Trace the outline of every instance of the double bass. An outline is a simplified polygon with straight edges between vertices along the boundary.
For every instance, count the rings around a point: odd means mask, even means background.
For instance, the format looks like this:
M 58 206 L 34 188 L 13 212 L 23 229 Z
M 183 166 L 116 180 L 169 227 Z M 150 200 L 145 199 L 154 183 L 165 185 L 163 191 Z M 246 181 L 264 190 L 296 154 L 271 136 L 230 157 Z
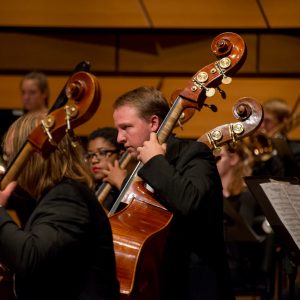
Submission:
M 117 275 L 120 282 L 120 291 L 123 299 L 160 299 L 160 267 L 162 263 L 164 250 L 170 224 L 172 220 L 173 214 L 169 211 L 154 198 L 154 194 L 147 189 L 143 181 L 136 175 L 143 165 L 139 162 L 121 192 L 118 198 L 109 213 L 110 222 L 112 228 L 117 267 Z M 176 98 L 168 114 L 162 123 L 157 133 L 159 142 L 164 143 L 172 131 L 183 111 L 188 108 L 201 110 L 207 97 L 215 95 L 215 88 L 221 83 L 228 84 L 232 81 L 229 76 L 238 70 L 246 59 L 246 47 L 242 38 L 237 34 L 228 32 L 221 34 L 214 39 L 211 46 L 213 53 L 217 56 L 217 60 L 198 71 L 181 91 Z M 124 209 L 117 211 L 122 202 L 129 203 Z
M 37 127 L 33 130 L 12 162 L 8 167 L 0 182 L 1 190 L 5 188 L 10 182 L 16 180 L 21 173 L 23 168 L 27 163 L 33 152 L 38 152 L 45 160 L 51 152 L 62 139 L 67 134 L 73 137 L 73 129 L 88 121 L 93 115 L 99 106 L 101 97 L 100 88 L 98 81 L 92 74 L 82 71 L 73 74 L 67 83 L 64 90 L 47 115 Z M 5 265 L 0 262 L 0 289 L 1 299 L 7 299 L 8 300 L 13 298 L 13 292 L 12 275 L 10 270 Z

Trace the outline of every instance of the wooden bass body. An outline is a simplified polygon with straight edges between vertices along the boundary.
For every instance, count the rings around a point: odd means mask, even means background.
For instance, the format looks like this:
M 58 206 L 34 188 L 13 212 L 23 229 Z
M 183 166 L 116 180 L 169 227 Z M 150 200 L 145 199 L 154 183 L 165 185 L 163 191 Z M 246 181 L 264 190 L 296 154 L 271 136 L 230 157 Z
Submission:
M 137 181 L 133 183 L 129 196 L 132 200 L 127 207 L 111 216 L 110 220 L 113 230 L 113 239 L 116 258 L 117 270 L 117 276 L 120 282 L 120 291 L 122 299 L 160 299 L 161 289 L 160 285 L 161 281 L 161 270 L 163 262 L 163 256 L 170 222 L 173 215 L 157 202 L 153 198 L 152 193 L 145 188 L 142 181 Z M 133 218 L 137 213 L 139 217 Z

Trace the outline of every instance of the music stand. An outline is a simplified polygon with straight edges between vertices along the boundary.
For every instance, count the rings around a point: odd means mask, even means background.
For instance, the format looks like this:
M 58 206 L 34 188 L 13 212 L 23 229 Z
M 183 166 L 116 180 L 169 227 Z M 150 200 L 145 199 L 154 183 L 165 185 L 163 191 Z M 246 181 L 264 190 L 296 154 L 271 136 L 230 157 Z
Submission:
M 266 217 L 278 239 L 285 254 L 282 260 L 282 262 L 289 279 L 289 300 L 295 300 L 295 286 L 297 267 L 300 261 L 300 187 L 297 178 L 285 178 L 258 176 L 250 176 L 244 178 L 245 181 L 249 189 L 261 207 Z

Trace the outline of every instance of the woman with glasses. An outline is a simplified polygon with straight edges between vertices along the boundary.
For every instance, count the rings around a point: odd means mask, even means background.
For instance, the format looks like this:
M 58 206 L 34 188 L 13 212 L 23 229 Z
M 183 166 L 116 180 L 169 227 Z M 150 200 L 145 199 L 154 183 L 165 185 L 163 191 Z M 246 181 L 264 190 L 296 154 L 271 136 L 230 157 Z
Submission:
M 111 207 L 118 195 L 127 173 L 126 169 L 121 169 L 118 161 L 125 149 L 124 149 L 123 145 L 117 142 L 117 135 L 118 133 L 116 129 L 112 127 L 105 127 L 94 130 L 88 137 L 87 150 L 85 157 L 96 182 L 96 191 L 103 182 L 107 182 L 113 186 L 113 187 L 110 193 L 104 201 L 103 205 L 107 210 Z

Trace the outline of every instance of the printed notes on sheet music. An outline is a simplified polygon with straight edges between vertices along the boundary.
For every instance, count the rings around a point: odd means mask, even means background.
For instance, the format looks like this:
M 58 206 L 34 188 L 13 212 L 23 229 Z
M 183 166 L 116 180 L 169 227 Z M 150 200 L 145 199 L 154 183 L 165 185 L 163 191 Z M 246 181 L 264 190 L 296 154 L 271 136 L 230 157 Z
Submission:
M 300 185 L 296 184 L 292 184 L 288 182 L 270 181 L 272 182 L 264 183 L 260 184 L 260 185 L 270 201 L 278 215 L 278 216 L 286 228 L 289 232 L 294 241 L 300 250 Z

